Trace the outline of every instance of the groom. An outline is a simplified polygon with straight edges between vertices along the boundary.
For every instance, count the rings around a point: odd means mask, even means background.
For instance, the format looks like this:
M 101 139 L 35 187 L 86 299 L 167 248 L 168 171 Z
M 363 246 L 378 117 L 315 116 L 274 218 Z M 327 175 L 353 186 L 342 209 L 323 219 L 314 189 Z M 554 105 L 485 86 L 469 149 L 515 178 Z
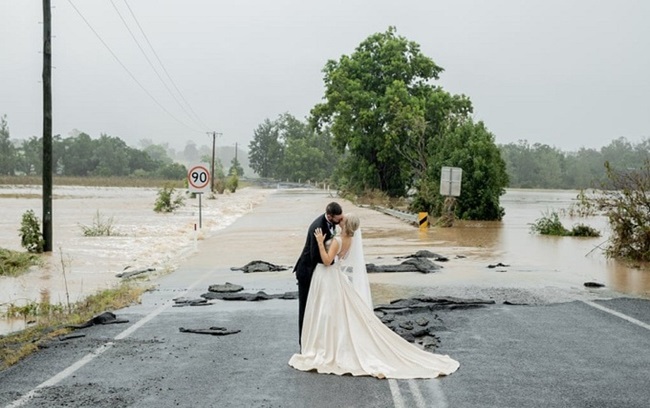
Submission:
M 324 235 L 325 242 L 334 235 L 335 226 L 339 224 L 343 217 L 342 208 L 337 202 L 332 202 L 327 205 L 325 213 L 313 221 L 308 230 L 305 245 L 299 258 L 294 268 L 298 282 L 299 302 L 299 344 L 301 344 L 301 336 L 304 316 L 312 275 L 318 263 L 322 263 L 317 241 L 314 235 L 315 229 L 320 228 Z

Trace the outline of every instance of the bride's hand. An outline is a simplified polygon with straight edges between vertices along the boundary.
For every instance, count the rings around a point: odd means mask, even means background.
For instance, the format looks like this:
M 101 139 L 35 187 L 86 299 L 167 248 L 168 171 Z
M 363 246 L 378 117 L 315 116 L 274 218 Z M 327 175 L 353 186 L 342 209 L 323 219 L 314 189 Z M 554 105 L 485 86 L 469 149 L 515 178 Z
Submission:
M 314 234 L 315 237 L 318 242 L 322 243 L 324 240 L 324 236 L 322 232 L 321 228 L 316 228 Z

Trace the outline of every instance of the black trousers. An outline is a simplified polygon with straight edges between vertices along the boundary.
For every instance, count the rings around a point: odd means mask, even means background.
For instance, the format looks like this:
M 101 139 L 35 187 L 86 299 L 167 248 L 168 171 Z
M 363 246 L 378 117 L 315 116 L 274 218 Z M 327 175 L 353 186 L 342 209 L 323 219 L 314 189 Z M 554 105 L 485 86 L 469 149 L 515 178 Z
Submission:
M 298 332 L 299 345 L 301 345 L 301 339 L 303 323 L 306 305 L 310 286 L 312 276 L 311 275 L 307 277 L 304 277 L 298 281 L 299 303 L 299 321 L 298 319 L 299 327 L 299 334 Z

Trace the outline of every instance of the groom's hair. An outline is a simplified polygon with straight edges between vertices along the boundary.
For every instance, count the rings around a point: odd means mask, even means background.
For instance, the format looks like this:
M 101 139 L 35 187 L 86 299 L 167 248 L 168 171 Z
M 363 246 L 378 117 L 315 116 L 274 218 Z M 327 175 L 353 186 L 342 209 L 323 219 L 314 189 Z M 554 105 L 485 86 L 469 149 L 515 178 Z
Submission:
M 334 216 L 341 215 L 342 213 L 342 207 L 336 202 L 332 202 L 327 205 L 326 210 L 326 214 Z

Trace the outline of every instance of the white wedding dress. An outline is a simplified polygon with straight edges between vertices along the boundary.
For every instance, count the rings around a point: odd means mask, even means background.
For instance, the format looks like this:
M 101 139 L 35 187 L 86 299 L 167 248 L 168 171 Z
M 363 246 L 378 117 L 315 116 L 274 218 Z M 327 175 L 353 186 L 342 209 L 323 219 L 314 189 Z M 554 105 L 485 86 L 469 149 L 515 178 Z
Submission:
M 302 343 L 301 353 L 292 356 L 288 364 L 299 370 L 340 375 L 367 376 L 396 379 L 431 378 L 451 374 L 459 368 L 459 363 L 448 356 L 430 353 L 407 341 L 383 324 L 373 311 L 369 293 L 365 268 L 363 263 L 363 275 L 359 278 L 358 270 L 353 271 L 353 279 L 358 284 L 354 286 L 341 268 L 352 267 L 347 260 L 338 260 L 332 266 L 318 264 L 313 274 L 306 307 L 301 339 Z M 352 249 L 361 242 L 360 230 L 353 237 Z M 340 237 L 335 237 L 338 241 L 341 249 Z M 359 284 L 364 277 L 365 284 Z

